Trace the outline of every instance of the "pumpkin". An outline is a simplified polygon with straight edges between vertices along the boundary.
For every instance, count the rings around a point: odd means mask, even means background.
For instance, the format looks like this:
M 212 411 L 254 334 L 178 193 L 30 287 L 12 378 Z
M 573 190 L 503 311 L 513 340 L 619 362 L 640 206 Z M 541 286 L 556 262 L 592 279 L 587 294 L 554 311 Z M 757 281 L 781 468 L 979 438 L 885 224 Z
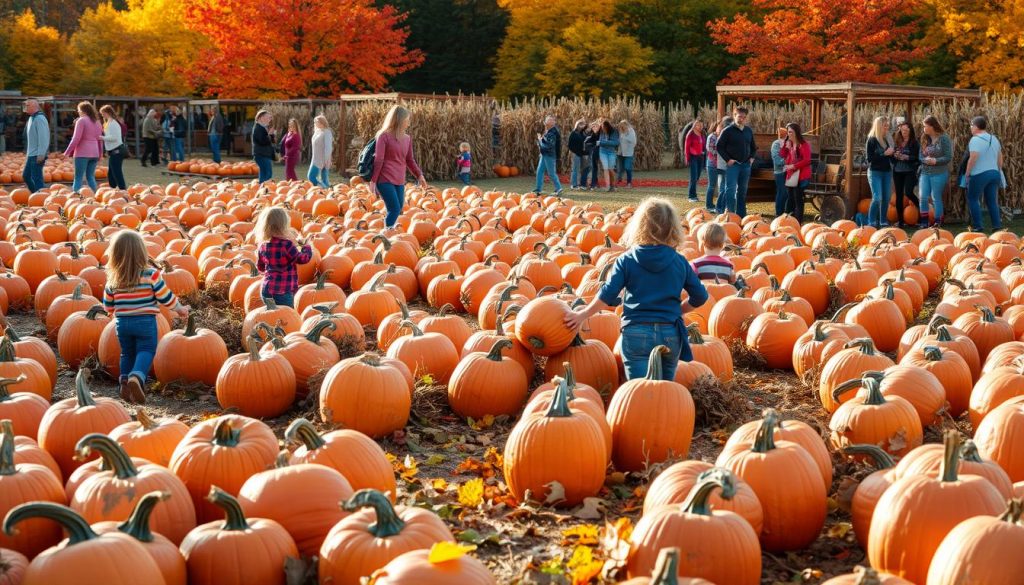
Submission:
M 454 541 L 454 537 L 441 519 L 434 513 L 418 507 L 393 506 L 387 496 L 376 490 L 364 489 L 358 491 L 341 504 L 342 509 L 350 514 L 331 528 L 319 551 L 318 576 L 321 582 L 343 585 L 358 585 L 361 578 L 383 567 L 399 555 L 414 550 L 428 549 L 437 542 Z
M 906 319 L 898 305 L 890 298 L 884 296 L 879 298 L 866 297 L 846 313 L 846 322 L 861 325 L 866 330 L 878 349 L 883 352 L 893 352 L 899 347 L 899 342 L 906 329 Z M 892 293 L 891 284 L 887 290 Z
M 650 513 L 662 506 L 681 504 L 685 502 L 701 474 L 712 469 L 713 465 L 707 462 L 691 460 L 674 463 L 659 474 L 650 485 L 644 498 L 643 509 L 644 514 Z M 734 476 L 735 492 L 731 499 L 726 499 L 713 492 L 708 499 L 711 509 L 732 511 L 744 518 L 751 526 L 756 534 L 760 534 L 763 522 L 763 512 L 760 502 L 750 486 L 741 479 Z
M 774 426 L 775 440 L 792 442 L 802 447 L 809 453 L 819 469 L 826 492 L 831 488 L 833 473 L 831 456 L 820 433 L 814 427 L 800 420 L 791 419 L 783 422 L 778 413 L 772 409 L 766 409 L 763 414 L 767 416 L 774 416 L 778 422 Z M 729 436 L 724 447 L 731 447 L 738 444 L 754 442 L 763 423 L 763 419 L 746 422 L 739 427 Z
M 785 440 L 775 441 L 775 429 L 779 422 L 778 414 L 770 408 L 764 415 L 754 440 L 727 444 L 715 464 L 731 471 L 750 485 L 761 502 L 764 514 L 764 521 L 760 539 L 764 549 L 772 552 L 803 549 L 815 540 L 824 525 L 827 508 L 827 493 L 821 470 L 809 452 L 801 445 Z
M 153 490 L 169 492 L 174 500 L 159 510 L 153 517 L 153 524 L 158 531 L 177 545 L 196 524 L 195 510 L 183 481 L 162 466 L 146 462 L 137 465 L 119 445 L 107 436 L 99 433 L 93 433 L 83 437 L 76 446 L 77 453 L 83 458 L 94 452 L 99 454 L 104 463 L 103 469 L 90 475 L 78 485 L 70 499 L 70 507 L 91 523 L 112 520 L 121 520 L 129 516 L 139 498 Z
M 681 555 L 679 548 L 671 547 L 661 549 L 650 577 L 636 577 L 619 583 L 623 585 L 715 585 L 709 581 L 701 578 L 678 577 L 679 560 Z
M 408 320 L 419 324 L 429 315 L 425 311 L 417 310 L 410 311 L 405 302 L 399 302 L 399 312 L 393 313 L 383 318 L 377 328 L 376 334 L 377 342 L 377 349 L 382 352 L 386 352 L 394 341 L 402 336 L 402 322 Z
M 78 283 L 71 294 L 61 295 L 55 298 L 47 310 L 44 322 L 46 326 L 47 338 L 51 344 L 57 341 L 60 328 L 70 315 L 79 311 L 86 311 L 99 302 L 93 295 L 82 295 L 86 285 Z
M 223 339 L 215 331 L 204 328 L 197 328 L 195 313 L 190 313 L 187 319 L 185 328 L 171 331 L 160 340 L 153 359 L 153 367 L 156 379 L 165 384 L 175 381 L 190 383 L 198 382 L 208 386 L 215 386 L 219 371 L 228 359 L 228 349 Z
M 295 309 L 287 306 L 280 306 L 271 298 L 263 298 L 264 305 L 248 312 L 244 319 L 241 332 L 243 348 L 249 349 L 249 345 L 252 341 L 251 334 L 257 329 L 257 325 L 262 323 L 273 328 L 279 327 L 286 333 L 298 332 L 302 321 Z
M 563 301 L 552 296 L 531 299 L 518 313 L 515 323 L 515 337 L 523 346 L 535 354 L 545 356 L 553 356 L 565 350 L 574 340 L 577 334 L 566 327 L 564 321 L 571 311 L 569 305 Z
M 704 578 L 712 582 L 742 585 L 755 585 L 761 582 L 761 553 L 757 534 L 746 520 L 732 511 L 715 509 L 710 504 L 710 495 L 717 489 L 726 501 L 736 494 L 736 475 L 724 469 L 712 468 L 702 473 L 682 504 L 659 507 L 644 515 L 632 531 L 630 541 L 635 551 L 628 561 L 627 571 L 630 576 L 649 574 L 654 568 L 661 549 L 668 547 L 677 547 L 688 552 L 681 559 L 680 572 L 686 575 Z
M 11 337 L 5 334 L 0 340 L 0 377 L 21 380 L 9 385 L 7 389 L 9 393 L 20 392 L 30 392 L 36 394 L 49 401 L 52 395 L 53 384 L 49 375 L 45 368 L 37 360 L 16 356 L 14 344 Z
M 0 516 L 6 516 L 10 511 L 27 502 L 46 501 L 62 504 L 66 502 L 65 493 L 59 479 L 49 468 L 41 464 L 15 462 L 15 438 L 10 420 L 2 420 L 3 432 L 0 436 Z M 0 548 L 13 550 L 30 558 L 35 556 L 45 549 L 58 543 L 62 538 L 59 526 L 42 519 L 30 520 L 16 533 L 0 534 Z
M 784 310 L 776 312 L 767 312 L 757 315 L 751 322 L 747 330 L 746 341 L 747 346 L 761 355 L 764 359 L 767 367 L 777 369 L 787 369 L 792 367 L 794 348 L 797 339 L 807 331 L 807 324 L 799 317 Z
M 844 349 L 838 352 L 826 362 L 821 372 L 819 384 L 819 397 L 825 409 L 829 412 L 834 412 L 842 401 L 851 398 L 849 392 L 838 400 L 834 397 L 836 387 L 844 382 L 861 376 L 864 371 L 884 370 L 889 367 L 895 365 L 889 357 L 883 354 L 876 352 L 874 342 L 869 338 L 859 338 L 847 342 Z
M 612 430 L 613 460 L 617 469 L 624 472 L 641 470 L 647 465 L 663 461 L 671 457 L 685 457 L 689 450 L 695 422 L 695 409 L 693 400 L 686 388 L 673 381 L 664 379 L 662 373 L 662 356 L 671 352 L 665 345 L 659 345 L 650 352 L 647 377 L 626 381 L 615 393 L 608 407 L 606 418 Z
M 93 398 L 87 381 L 92 373 L 83 367 L 76 376 L 75 383 L 76 391 L 75 396 L 55 403 L 46 412 L 39 426 L 39 444 L 54 457 L 61 469 L 63 476 L 67 477 L 89 459 L 76 459 L 76 445 L 81 438 L 90 433 L 108 433 L 120 424 L 130 421 L 130 415 L 122 405 L 113 399 L 102 397 Z
M 376 328 L 386 316 L 399 311 L 399 300 L 405 299 L 396 299 L 392 293 L 382 288 L 386 274 L 382 273 L 375 277 L 369 284 L 369 288 L 355 291 L 347 297 L 344 304 L 347 312 L 357 318 L 362 325 Z
M 0 548 L 0 584 L 5 585 L 18 585 L 23 582 L 24 575 L 29 563 L 28 558 L 14 550 Z
M 961 331 L 950 326 L 938 325 L 935 329 L 935 333 L 924 336 L 908 349 L 907 354 L 912 349 L 917 349 L 929 345 L 951 350 L 960 355 L 968 366 L 971 376 L 972 382 L 976 382 L 980 378 L 982 366 L 977 348 L 973 340 Z M 901 362 L 905 355 L 900 358 Z
M 208 502 L 223 512 L 224 520 L 211 521 L 193 529 L 181 544 L 180 549 L 186 561 L 190 585 L 285 585 L 286 579 L 284 568 L 288 559 L 298 559 L 299 552 L 293 539 L 281 525 L 272 520 L 260 518 L 247 518 L 237 500 L 224 490 L 214 486 L 209 489 Z
M 142 458 L 164 467 L 168 466 L 174 450 L 189 431 L 188 425 L 175 418 L 169 418 L 152 419 L 143 408 L 136 408 L 136 420 L 123 423 L 110 431 L 109 437 L 120 445 L 129 456 Z
M 259 352 L 259 337 L 251 334 L 247 353 L 234 355 L 222 364 L 216 380 L 216 393 L 218 402 L 222 408 L 235 408 L 241 415 L 261 418 L 278 416 L 290 407 L 296 396 L 296 378 L 293 368 L 286 358 L 276 352 Z
M 783 277 L 781 284 L 782 288 L 786 290 L 795 297 L 804 299 L 810 304 L 814 315 L 822 315 L 828 308 L 831 301 L 827 277 L 816 269 L 813 262 L 807 261 L 801 263 L 797 270 L 790 272 Z
M 346 296 L 341 287 L 333 282 L 327 282 L 334 270 L 324 270 L 317 277 L 314 283 L 304 285 L 296 292 L 294 300 L 296 310 L 301 313 L 308 307 L 313 305 L 333 303 L 344 304 Z
M 440 275 L 433 278 L 429 283 L 426 289 L 425 297 L 430 307 L 439 308 L 446 305 L 452 306 L 454 311 L 462 313 L 467 311 L 461 300 L 461 291 L 464 278 L 454 272 L 448 272 L 447 275 Z
M 320 414 L 322 421 L 335 423 L 373 437 L 384 437 L 404 427 L 410 414 L 412 392 L 401 371 L 392 365 L 384 363 L 375 353 L 365 353 L 360 356 L 340 361 L 329 369 L 323 381 L 319 395 Z
M 365 332 L 363 327 L 355 317 L 346 313 L 331 313 L 334 307 L 329 305 L 316 305 L 311 307 L 316 310 L 318 314 L 305 318 L 299 332 L 309 333 L 315 325 L 321 321 L 329 321 L 336 326 L 332 329 L 328 329 L 322 334 L 339 345 L 351 348 L 356 351 L 362 351 L 365 347 Z
M 861 566 L 857 566 L 851 574 L 840 575 L 825 582 L 821 585 L 914 585 L 911 582 L 894 575 L 878 572 L 873 569 Z
M 868 558 L 875 569 L 904 577 L 914 583 L 922 583 L 926 581 L 929 566 L 941 542 L 956 525 L 969 518 L 980 515 L 996 516 L 1003 508 L 1003 501 L 997 489 L 985 479 L 970 475 L 958 476 L 960 441 L 957 431 L 948 431 L 944 440 L 944 454 L 938 476 L 907 475 L 895 480 L 879 499 L 872 519 L 868 545 Z
M 711 310 L 708 322 L 708 330 L 710 335 L 726 342 L 732 339 L 746 339 L 748 321 L 752 319 L 763 312 L 762 306 L 755 300 L 746 296 L 749 289 L 741 284 L 735 295 L 719 299 Z
M 387 350 L 387 356 L 402 361 L 413 374 L 415 379 L 419 379 L 425 376 L 430 376 L 434 383 L 447 384 L 459 362 L 459 355 L 451 340 L 438 333 L 424 333 L 413 321 L 407 320 L 401 323 L 402 327 L 412 330 L 412 335 L 398 338 Z
M 545 377 L 549 379 L 558 376 L 565 376 L 564 363 L 572 363 L 575 379 L 582 383 L 596 389 L 602 396 L 610 396 L 618 386 L 619 378 L 618 367 L 613 353 L 606 345 L 599 341 L 585 340 L 578 334 L 569 347 L 559 353 L 549 357 L 545 369 Z
M 974 438 L 981 455 L 997 463 L 1009 476 L 1013 482 L 1024 481 L 1024 458 L 1019 447 L 1024 427 L 1024 399 L 1018 397 L 1002 404 L 994 409 L 983 418 L 976 430 Z
M 842 267 L 834 278 L 836 287 L 842 294 L 843 299 L 847 302 L 859 301 L 864 296 L 876 285 L 879 275 L 873 268 L 863 267 L 856 258 Z
M 901 361 L 901 365 L 907 365 L 919 367 L 928 370 L 943 384 L 949 406 L 949 413 L 956 418 L 969 407 L 970 395 L 972 391 L 971 373 L 967 364 L 959 354 L 952 350 L 943 348 L 937 345 L 923 345 L 919 342 L 914 347 Z
M 1016 337 L 1013 327 L 1004 318 L 996 317 L 991 309 L 985 306 L 978 306 L 976 311 L 963 314 L 954 321 L 953 326 L 963 331 L 974 343 L 978 351 L 980 361 L 984 363 L 991 351 L 1001 344 L 1014 341 Z
M 426 333 L 438 333 L 450 339 L 457 350 L 461 352 L 466 342 L 472 336 L 473 331 L 464 319 L 456 314 L 452 305 L 444 304 L 437 315 L 423 318 L 419 323 L 420 328 Z
M 908 401 L 898 396 L 884 396 L 881 391 L 881 382 L 875 377 L 865 375 L 861 381 L 861 389 L 856 396 L 840 405 L 830 418 L 831 442 L 837 449 L 854 444 L 871 444 L 878 445 L 892 455 L 900 456 L 923 443 L 923 432 L 917 412 Z M 840 385 L 835 394 L 841 394 L 845 389 Z
M 313 326 L 308 333 L 297 332 L 288 334 L 282 339 L 272 336 L 262 350 L 262 355 L 275 354 L 284 357 L 290 365 L 295 376 L 296 398 L 303 399 L 308 395 L 310 389 L 308 385 L 310 380 L 340 360 L 340 354 L 334 342 L 321 335 L 326 331 L 333 329 L 335 324 L 328 320 L 323 320 Z
M 795 374 L 802 380 L 806 380 L 806 376 L 815 368 L 819 368 L 844 347 L 849 338 L 841 329 L 829 327 L 829 322 L 819 320 L 814 323 L 812 327 L 803 333 L 794 343 L 792 355 L 792 366 Z
M 982 459 L 978 451 L 976 443 L 969 439 L 962 443 L 960 451 L 960 461 L 958 470 L 960 474 L 980 476 L 989 481 L 1006 500 L 1013 496 L 1013 486 L 1009 476 L 996 462 Z M 902 458 L 896 466 L 894 474 L 895 479 L 908 475 L 922 475 L 935 476 L 942 464 L 944 449 L 942 444 L 930 443 L 915 449 Z
M 19 336 L 14 329 L 9 327 L 4 334 L 13 344 L 15 355 L 19 359 L 35 361 L 40 364 L 47 373 L 51 389 L 55 387 L 57 376 L 57 358 L 49 344 L 42 339 L 31 336 Z
M 1024 573 L 1024 561 L 1018 553 L 1024 543 L 1024 523 L 1020 520 L 1024 509 L 1024 500 L 1014 499 L 1009 501 L 1007 508 L 999 518 L 987 516 L 978 516 L 964 520 L 953 528 L 940 543 L 929 567 L 927 581 L 928 585 L 953 585 L 965 583 L 1012 583 Z
M 236 493 L 250 476 L 266 469 L 275 461 L 277 454 L 277 440 L 270 428 L 259 420 L 231 414 L 199 422 L 193 426 L 177 447 L 172 455 L 169 467 L 187 486 L 196 508 L 196 514 L 198 522 L 208 522 L 215 518 L 220 507 L 204 498 L 202 494 L 208 494 L 212 485 L 221 485 Z
M 25 531 L 37 523 L 51 524 L 59 535 L 61 528 L 68 534 L 68 538 L 38 554 L 28 566 L 23 581 L 24 585 L 70 583 L 114 585 L 164 585 L 166 581 L 157 563 L 143 545 L 130 536 L 117 531 L 98 535 L 82 517 L 67 507 L 50 502 L 30 502 L 11 510 L 4 519 L 4 532 L 14 534 L 16 530 Z M 117 562 L 96 562 L 100 559 L 109 559 Z
M 842 449 L 843 454 L 857 458 L 866 458 L 872 461 L 876 470 L 862 479 L 853 493 L 850 503 L 850 515 L 855 537 L 862 548 L 866 549 L 869 537 L 871 522 L 878 500 L 895 479 L 895 463 L 887 452 L 874 445 L 860 444 L 847 446 Z
M 722 382 L 732 381 L 734 374 L 734 366 L 731 352 L 725 342 L 715 337 L 702 335 L 698 326 L 692 324 L 687 327 L 689 345 L 693 357 L 693 361 L 702 363 L 708 366 Z
M 101 336 L 106 326 L 111 320 L 102 305 L 96 305 L 86 311 L 81 311 L 71 314 L 60 327 L 57 337 L 57 348 L 62 359 L 73 369 L 78 368 L 84 360 L 97 354 Z
M 12 385 L 23 381 L 20 376 L 16 378 L 0 378 L 0 420 L 10 420 L 21 435 L 36 439 L 41 421 L 50 405 L 46 399 L 32 392 L 21 392 L 11 393 L 8 388 Z
M 597 494 L 603 485 L 607 458 L 605 438 L 598 424 L 590 415 L 570 410 L 568 403 L 568 385 L 563 379 L 557 388 L 547 413 L 536 413 L 525 417 L 514 426 L 505 445 L 504 454 L 504 477 L 509 489 L 519 501 L 526 501 L 527 491 L 539 499 L 545 498 L 550 484 L 557 481 L 564 489 L 564 496 L 556 505 L 574 506 Z M 575 445 L 571 450 L 563 449 L 564 445 Z
M 340 429 L 320 435 L 308 420 L 300 418 L 292 422 L 286 430 L 284 436 L 286 443 L 301 443 L 299 447 L 291 453 L 290 464 L 314 463 L 333 468 L 343 475 L 349 482 L 353 490 L 372 489 L 385 493 L 394 501 L 397 491 L 394 471 L 383 450 L 378 443 L 362 433 L 349 429 Z
M 139 498 L 130 516 L 122 522 L 110 521 L 96 523 L 92 527 L 95 532 L 100 535 L 116 531 L 128 535 L 143 545 L 147 552 L 157 564 L 164 578 L 165 585 L 187 585 L 186 563 L 176 544 L 163 535 L 152 531 L 150 521 L 153 511 L 158 503 L 166 500 L 171 497 L 169 492 L 153 491 Z
M 474 332 L 465 343 L 460 354 L 462 358 L 474 352 L 488 352 L 494 343 L 500 340 L 507 339 L 512 342 L 512 346 L 505 346 L 502 352 L 503 356 L 511 357 L 521 366 L 528 380 L 532 380 L 536 369 L 533 355 L 513 336 L 506 335 L 504 327 L 508 317 L 518 312 L 520 308 L 516 306 L 510 306 L 504 314 L 497 317 L 494 330 L 482 330 Z
M 450 547 L 436 544 L 429 551 L 421 549 L 406 552 L 394 558 L 386 565 L 372 574 L 369 582 L 374 585 L 451 585 L 456 583 L 460 585 L 496 585 L 496 581 L 483 563 L 461 551 L 458 556 L 448 553 L 445 549 Z
M 529 382 L 518 363 L 512 359 L 502 355 L 502 351 L 512 346 L 511 340 L 503 339 L 495 342 L 488 353 L 474 352 L 464 357 L 455 368 L 448 383 L 448 401 L 453 411 L 460 416 L 465 417 L 481 418 L 486 415 L 513 415 L 521 408 L 527 396 Z

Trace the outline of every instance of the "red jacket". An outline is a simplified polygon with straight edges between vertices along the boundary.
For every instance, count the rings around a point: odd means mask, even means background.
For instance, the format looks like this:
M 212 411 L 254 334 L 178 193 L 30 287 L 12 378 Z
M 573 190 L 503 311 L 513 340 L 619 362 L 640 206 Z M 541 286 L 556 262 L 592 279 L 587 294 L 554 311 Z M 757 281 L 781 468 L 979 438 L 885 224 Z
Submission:
M 807 141 L 795 148 L 790 148 L 788 140 L 780 150 L 780 154 L 785 160 L 787 165 L 794 165 L 800 173 L 799 181 L 810 180 L 811 176 L 811 149 L 810 145 Z M 787 172 L 787 178 L 790 177 L 793 171 Z
M 703 156 L 705 154 L 704 150 L 705 144 L 705 137 L 691 130 L 685 137 L 685 147 L 684 156 L 686 164 L 689 164 L 691 157 Z

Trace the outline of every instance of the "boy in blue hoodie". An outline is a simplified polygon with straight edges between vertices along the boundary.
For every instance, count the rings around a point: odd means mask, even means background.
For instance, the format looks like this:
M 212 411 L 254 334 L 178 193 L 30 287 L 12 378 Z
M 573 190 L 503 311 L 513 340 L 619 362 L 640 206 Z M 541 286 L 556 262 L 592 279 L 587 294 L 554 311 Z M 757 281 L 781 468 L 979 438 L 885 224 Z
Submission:
M 607 280 L 596 297 L 583 309 L 566 317 L 565 324 L 575 330 L 594 314 L 604 309 L 623 303 L 622 327 L 620 347 L 627 379 L 643 378 L 646 374 L 650 355 L 655 346 L 664 345 L 671 351 L 662 357 L 662 374 L 664 380 L 673 380 L 679 360 L 692 361 L 682 314 L 706 303 L 708 293 L 689 263 L 676 249 L 683 241 L 681 222 L 673 205 L 664 199 L 648 198 L 641 203 L 629 222 L 622 237 L 622 243 L 631 247 L 617 258 Z M 688 292 L 688 301 L 680 303 L 681 292 Z

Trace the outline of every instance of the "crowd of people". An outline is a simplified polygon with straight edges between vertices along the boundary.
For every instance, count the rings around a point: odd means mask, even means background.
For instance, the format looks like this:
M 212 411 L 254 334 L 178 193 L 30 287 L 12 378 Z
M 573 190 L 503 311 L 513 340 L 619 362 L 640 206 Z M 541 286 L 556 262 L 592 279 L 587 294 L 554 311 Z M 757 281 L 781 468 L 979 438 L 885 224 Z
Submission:
M 271 127 L 273 116 L 268 110 L 261 110 L 257 112 L 251 132 L 252 154 L 258 168 L 258 182 L 261 184 L 273 178 L 273 163 L 279 159 L 285 163 L 285 180 L 298 180 L 296 168 L 301 159 L 303 139 L 299 121 L 294 118 L 288 118 L 285 134 L 278 139 L 276 131 Z M 329 170 L 332 165 L 333 142 L 334 138 L 326 117 L 321 113 L 313 119 L 311 143 L 310 163 L 305 178 L 314 185 L 326 188 L 330 187 Z M 211 118 L 211 128 L 215 124 Z
M 633 189 L 633 163 L 637 141 L 636 131 L 626 119 L 614 124 L 608 118 L 599 118 L 588 123 L 586 119 L 577 120 L 568 138 L 566 147 L 571 159 L 570 190 L 596 190 L 602 177 L 607 191 L 614 191 L 618 184 Z M 561 134 L 553 115 L 547 115 L 544 119 L 544 132 L 536 134 L 540 153 L 536 173 L 535 192 L 541 194 L 546 176 L 552 183 L 555 195 L 563 192 L 557 171 L 561 164 L 562 145 Z

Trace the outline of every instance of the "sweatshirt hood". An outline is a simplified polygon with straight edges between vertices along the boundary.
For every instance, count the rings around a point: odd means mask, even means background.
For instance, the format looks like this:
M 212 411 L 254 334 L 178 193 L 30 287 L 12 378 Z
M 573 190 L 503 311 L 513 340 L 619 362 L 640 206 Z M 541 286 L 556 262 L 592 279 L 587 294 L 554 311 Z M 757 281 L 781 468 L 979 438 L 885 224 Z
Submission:
M 632 255 L 643 268 L 650 272 L 661 272 L 669 268 L 678 254 L 675 250 L 667 246 L 661 245 L 656 245 L 652 246 L 638 246 L 634 248 Z

